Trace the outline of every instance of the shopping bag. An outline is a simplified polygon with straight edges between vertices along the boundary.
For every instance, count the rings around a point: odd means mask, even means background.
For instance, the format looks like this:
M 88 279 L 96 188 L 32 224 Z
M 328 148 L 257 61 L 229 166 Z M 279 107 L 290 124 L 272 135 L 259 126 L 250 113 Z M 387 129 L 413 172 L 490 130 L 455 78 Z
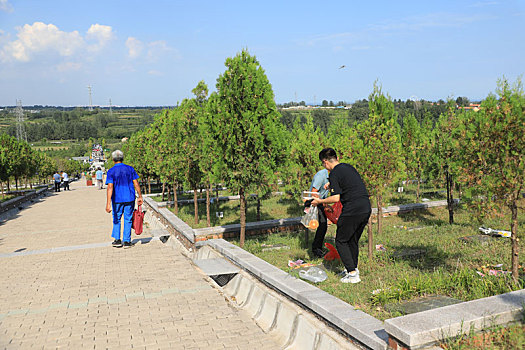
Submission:
M 132 217 L 132 227 L 135 231 L 135 235 L 139 235 L 143 232 L 143 228 L 144 212 L 142 211 L 142 207 L 140 204 L 137 209 L 134 210 Z
M 335 247 L 331 244 L 326 242 L 325 245 L 328 249 L 329 251 L 326 255 L 325 253 L 324 259 L 328 261 L 332 261 L 338 259 L 340 259 L 340 256 L 338 252 Z
M 325 215 L 332 223 L 336 224 L 340 215 L 341 215 L 342 209 L 342 203 L 339 201 L 334 204 L 335 205 L 330 206 L 326 205 L 324 207 L 324 211 Z
M 318 213 L 318 208 L 315 206 L 310 206 L 307 211 L 305 215 L 302 217 L 301 222 L 305 227 L 314 230 L 319 226 Z

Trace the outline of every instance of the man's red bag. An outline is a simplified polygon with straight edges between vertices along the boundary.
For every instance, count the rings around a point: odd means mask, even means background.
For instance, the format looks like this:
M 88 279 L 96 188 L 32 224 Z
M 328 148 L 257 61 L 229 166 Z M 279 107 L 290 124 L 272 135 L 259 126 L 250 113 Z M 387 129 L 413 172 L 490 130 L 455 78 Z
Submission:
M 144 212 L 142 211 L 142 207 L 140 204 L 137 209 L 134 210 L 132 217 L 132 227 L 135 231 L 135 235 L 139 235 L 143 232 L 143 228 Z
M 342 203 L 339 201 L 334 204 L 335 205 L 330 206 L 326 205 L 325 207 L 324 205 L 324 212 L 326 216 L 332 223 L 336 224 L 340 215 L 341 215 L 342 209 Z

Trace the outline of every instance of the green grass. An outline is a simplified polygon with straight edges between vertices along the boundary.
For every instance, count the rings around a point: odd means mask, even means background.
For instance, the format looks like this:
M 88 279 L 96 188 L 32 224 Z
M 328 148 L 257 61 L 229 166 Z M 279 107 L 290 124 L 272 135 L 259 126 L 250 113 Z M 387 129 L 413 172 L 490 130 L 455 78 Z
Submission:
M 302 214 L 302 207 L 294 199 L 287 199 L 281 196 L 271 196 L 273 197 L 261 201 L 261 221 L 282 218 L 297 217 Z M 240 214 L 239 201 L 222 201 L 210 205 L 211 222 L 211 226 L 227 225 L 240 223 Z M 179 205 L 179 212 L 177 216 L 193 228 L 200 228 L 207 227 L 206 220 L 206 204 L 202 202 L 198 204 L 199 216 L 199 223 L 195 225 L 194 218 L 194 204 Z M 252 222 L 256 221 L 256 200 L 250 198 L 247 201 L 247 222 Z M 215 212 L 223 212 L 223 218 L 218 218 Z M 227 194 L 221 192 L 221 196 Z
M 7 201 L 16 197 L 17 197 L 17 195 L 5 194 L 4 196 L 0 195 L 0 203 L 3 202 Z
M 343 268 L 340 262 L 325 263 L 328 273 L 328 280 L 316 285 L 322 289 L 358 308 L 380 319 L 385 319 L 401 315 L 384 309 L 387 303 L 394 303 L 420 296 L 439 294 L 448 296 L 465 301 L 490 296 L 524 288 L 525 284 L 523 278 L 525 271 L 522 266 L 520 272 L 522 276 L 519 284 L 514 284 L 509 275 L 489 276 L 486 272 L 494 265 L 502 263 L 502 270 L 510 270 L 511 252 L 511 241 L 507 238 L 494 238 L 487 245 L 477 242 L 465 243 L 458 238 L 478 234 L 478 223 L 473 221 L 468 211 L 458 208 L 455 216 L 456 224 L 448 225 L 448 211 L 444 208 L 436 208 L 426 211 L 421 211 L 399 216 L 384 218 L 384 232 L 380 235 L 374 234 L 374 244 L 383 244 L 387 252 L 374 251 L 372 261 L 367 256 L 368 239 L 366 229 L 360 241 L 360 255 L 359 266 L 362 282 L 354 285 L 340 283 L 337 274 Z M 323 263 L 323 259 L 316 259 L 311 256 L 310 246 L 306 246 L 304 232 L 254 237 L 247 237 L 244 249 L 285 271 L 290 271 L 287 265 L 288 260 L 302 259 L 314 263 Z M 484 224 L 494 228 L 508 229 L 509 225 L 504 218 L 493 218 Z M 290 245 L 290 250 L 262 251 L 261 244 L 278 244 Z M 425 252 L 421 255 L 410 257 L 396 257 L 395 252 L 418 249 Z M 335 225 L 330 225 L 325 241 L 334 243 Z M 518 223 L 523 231 L 525 215 L 521 214 Z M 520 257 L 520 265 L 525 266 L 523 253 Z M 410 231 L 402 227 L 412 228 L 417 227 L 422 229 Z M 485 273 L 485 277 L 481 277 L 476 271 Z M 314 234 L 310 232 L 310 245 Z
M 448 350 L 468 350 L 503 349 L 507 350 L 524 349 L 525 347 L 525 325 L 523 323 L 502 327 L 493 327 L 476 334 L 471 331 L 468 335 L 452 338 L 445 341 L 440 344 L 441 347 Z

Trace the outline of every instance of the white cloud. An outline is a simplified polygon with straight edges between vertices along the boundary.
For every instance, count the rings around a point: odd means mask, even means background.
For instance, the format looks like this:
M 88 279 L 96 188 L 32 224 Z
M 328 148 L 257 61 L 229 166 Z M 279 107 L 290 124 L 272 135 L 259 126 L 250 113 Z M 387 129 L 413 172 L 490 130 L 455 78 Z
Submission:
M 397 21 L 391 21 L 373 24 L 359 30 L 348 32 L 344 32 L 315 36 L 304 43 L 311 46 L 321 43 L 329 43 L 333 45 L 352 44 L 358 44 L 370 42 L 373 38 L 397 34 L 403 32 L 413 32 L 431 28 L 460 28 L 475 22 L 492 19 L 495 16 L 487 15 L 465 14 L 443 13 L 432 13 L 428 14 L 404 18 Z
M 149 75 L 158 76 L 163 76 L 163 73 L 159 71 L 155 70 L 149 70 L 148 73 Z
M 142 51 L 144 46 L 142 42 L 139 40 L 133 37 L 129 37 L 126 41 L 126 46 L 128 49 L 128 54 L 130 58 L 136 58 L 140 55 Z
M 42 53 L 58 55 L 64 57 L 70 57 L 83 53 L 87 50 L 92 51 L 97 51 L 104 47 L 113 37 L 112 27 L 96 24 L 91 26 L 87 32 L 85 38 L 77 31 L 67 32 L 59 30 L 59 28 L 53 24 L 46 24 L 42 22 L 36 22 L 31 25 L 27 24 L 22 27 L 18 27 L 17 40 L 9 41 L 0 48 L 0 59 L 3 61 L 15 61 L 28 62 L 35 58 L 36 55 Z M 89 45 L 86 43 L 86 39 L 96 43 Z
M 11 4 L 10 4 L 8 0 L 0 0 L 0 11 L 9 12 L 13 12 L 13 8 Z
M 86 36 L 86 40 L 93 40 L 98 43 L 89 46 L 90 51 L 98 51 L 107 45 L 110 41 L 114 39 L 114 34 L 111 26 L 102 25 L 98 24 L 93 24 L 88 30 Z
M 80 70 L 82 68 L 82 64 L 77 62 L 65 62 L 57 65 L 57 67 L 56 67 L 59 72 L 76 71 Z
M 137 59 L 141 58 L 145 62 L 152 63 L 164 58 L 169 57 L 173 59 L 180 59 L 181 57 L 180 53 L 175 49 L 169 46 L 164 40 L 160 40 L 147 43 L 144 43 L 138 39 L 134 37 L 129 37 L 126 41 L 126 46 L 128 50 L 128 54 L 129 58 L 133 59 Z
M 175 53 L 175 56 L 179 56 L 177 52 L 166 44 L 166 42 L 162 40 L 158 41 L 155 41 L 148 44 L 147 60 L 151 62 L 154 62 L 166 55 L 171 53 Z

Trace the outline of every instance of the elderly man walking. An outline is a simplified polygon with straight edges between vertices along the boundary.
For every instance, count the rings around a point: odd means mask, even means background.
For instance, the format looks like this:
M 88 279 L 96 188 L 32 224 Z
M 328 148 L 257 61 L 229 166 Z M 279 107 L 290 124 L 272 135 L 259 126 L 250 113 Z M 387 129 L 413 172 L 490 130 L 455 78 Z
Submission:
M 138 180 L 139 177 L 134 168 L 123 163 L 124 155 L 122 151 L 117 150 L 112 153 L 112 158 L 115 164 L 112 168 L 107 171 L 106 181 L 107 189 L 107 197 L 106 212 L 111 213 L 113 207 L 113 225 L 112 236 L 114 240 L 111 245 L 118 248 L 123 247 L 128 248 L 132 247 L 131 238 L 132 217 L 135 204 L 136 192 L 138 195 L 137 201 L 138 205 L 142 205 L 143 200 Z M 121 231 L 121 219 L 123 215 L 124 226 L 121 241 L 120 229 Z

